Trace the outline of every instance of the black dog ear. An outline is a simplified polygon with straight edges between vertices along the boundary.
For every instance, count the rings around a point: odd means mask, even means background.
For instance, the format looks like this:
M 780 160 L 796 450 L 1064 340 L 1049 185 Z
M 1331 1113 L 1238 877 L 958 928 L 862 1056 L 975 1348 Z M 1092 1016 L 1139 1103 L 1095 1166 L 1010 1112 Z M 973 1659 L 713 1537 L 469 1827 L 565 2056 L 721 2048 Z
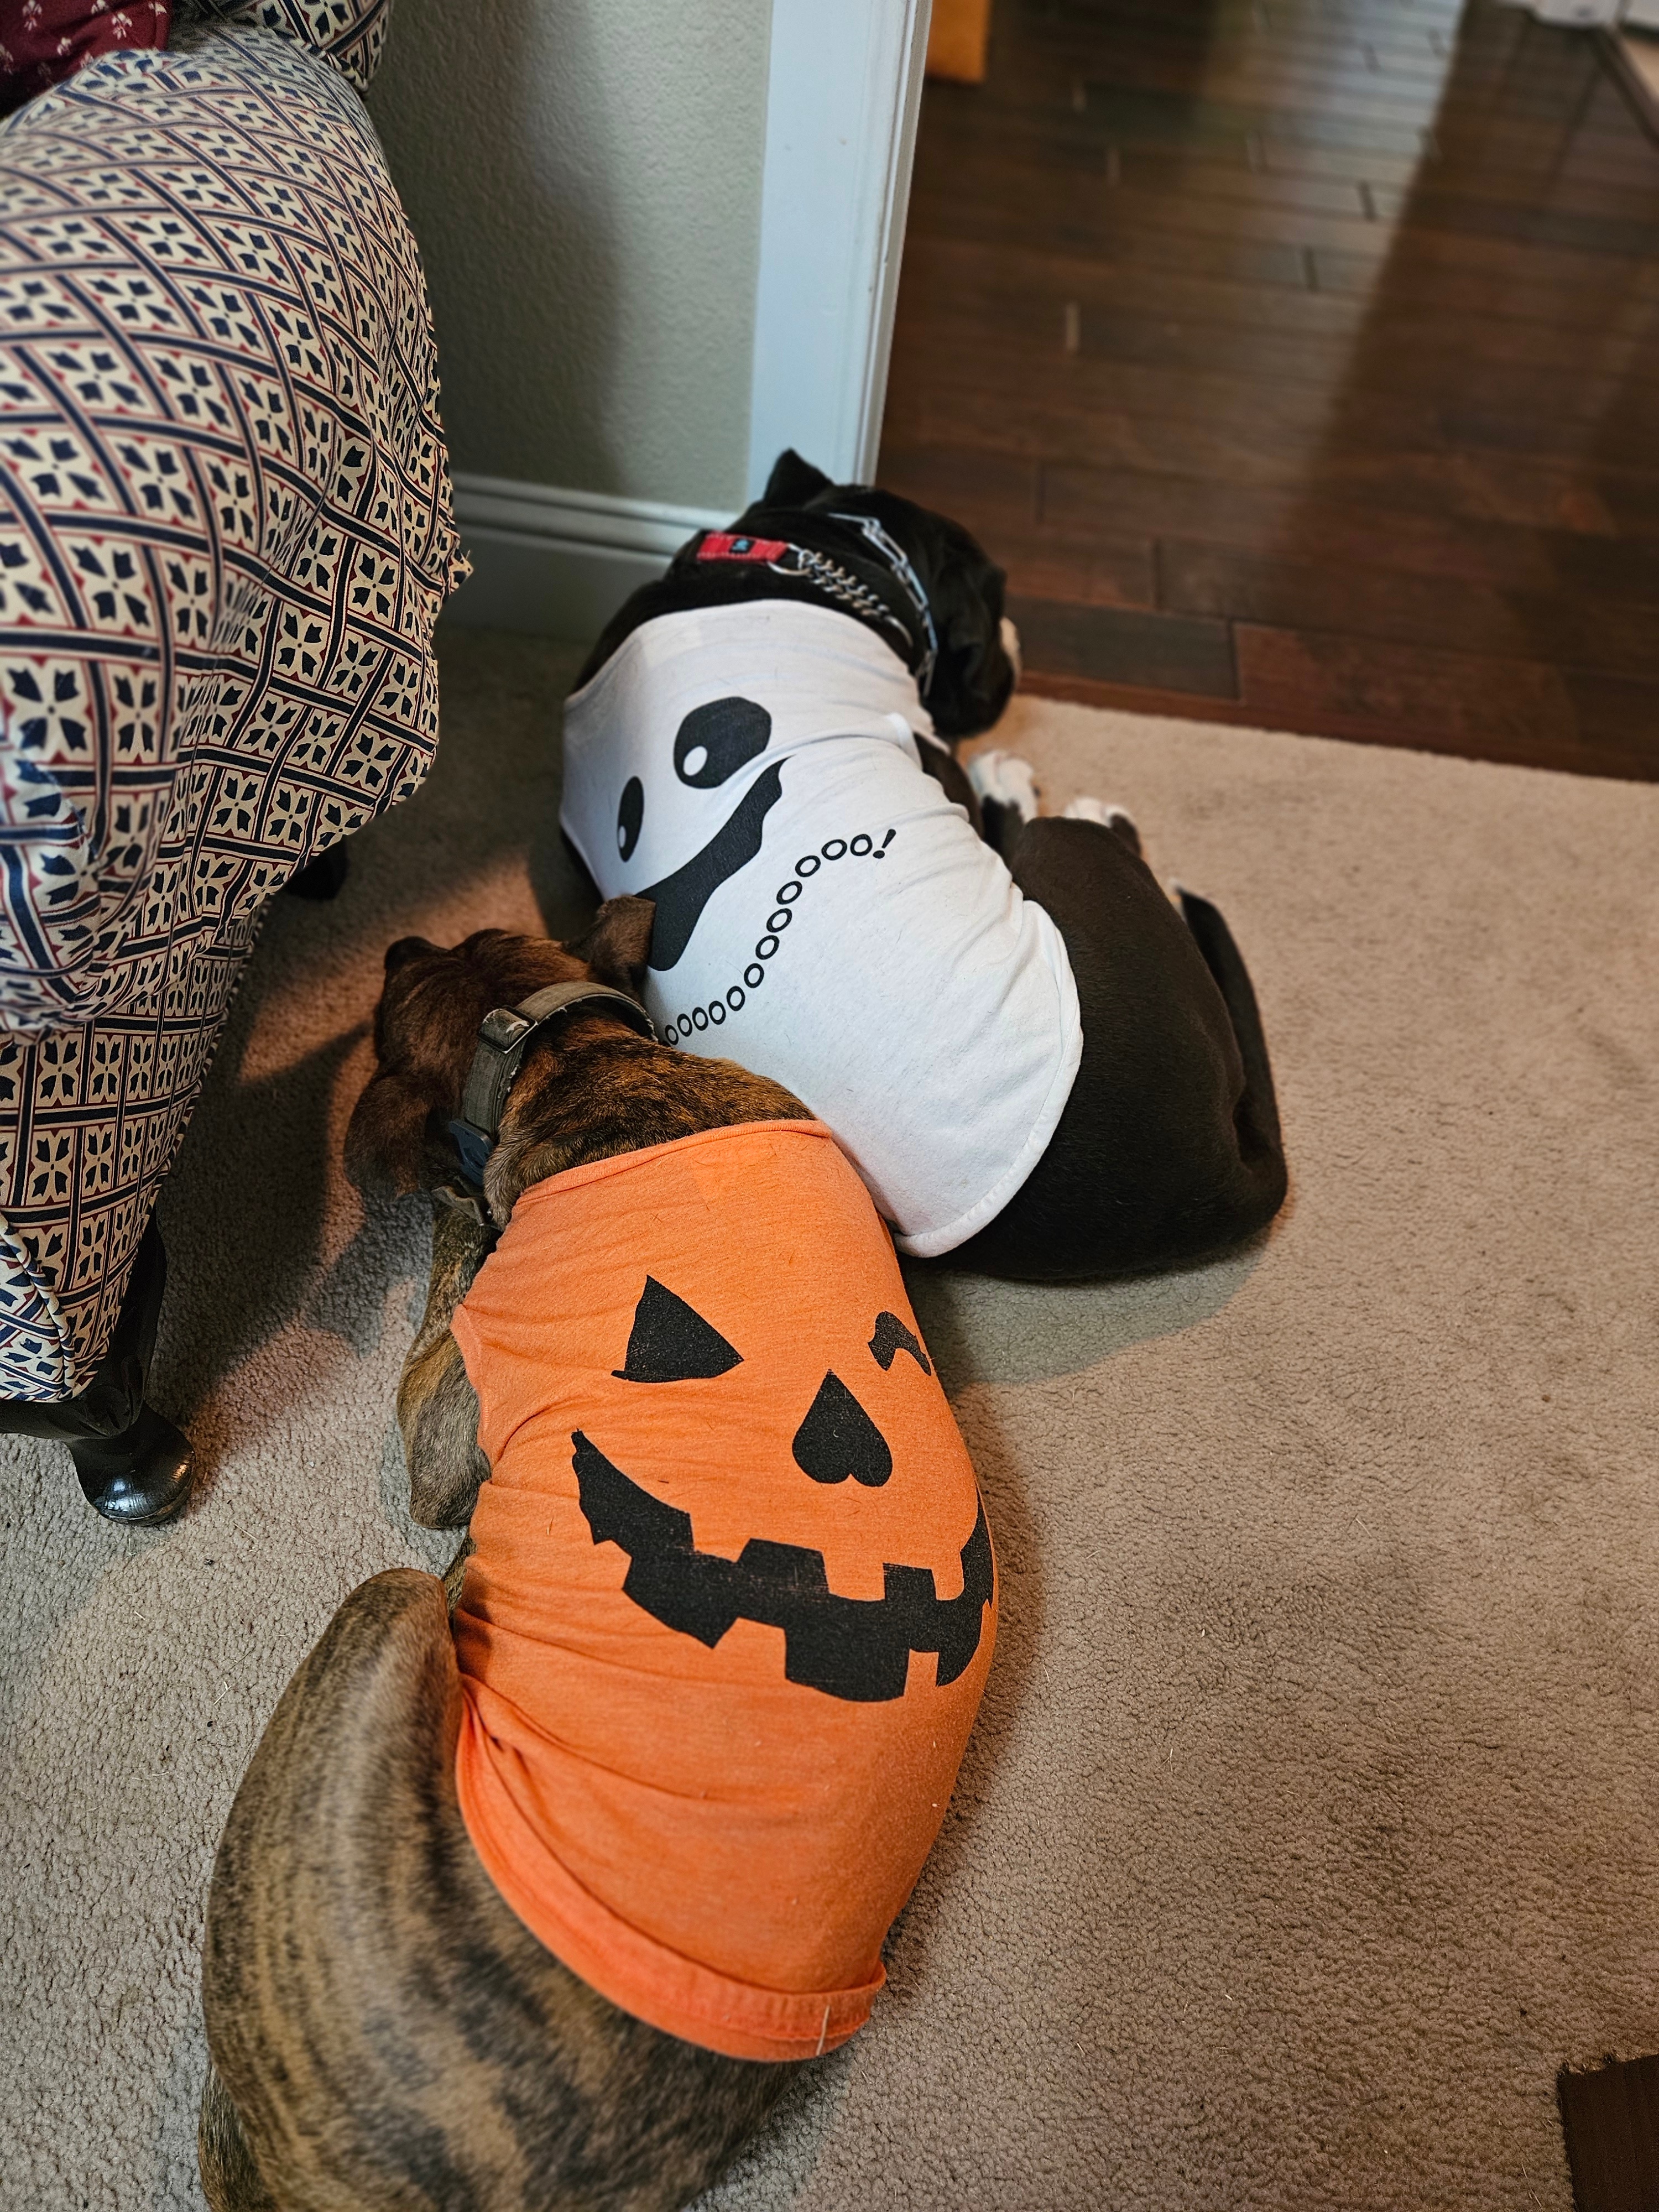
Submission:
M 939 655 L 925 700 L 939 734 L 954 742 L 990 728 L 1002 714 L 1016 683 L 1017 672 L 1005 648 L 1001 629 L 1006 580 L 1003 571 L 975 549 L 975 559 L 952 563 L 935 586 L 931 600 L 939 640 Z
M 601 906 L 592 925 L 582 938 L 565 943 L 564 951 L 588 965 L 595 979 L 637 999 L 641 997 L 654 923 L 655 906 L 653 900 L 630 895 L 612 898 Z
M 832 479 L 801 458 L 793 448 L 787 448 L 775 460 L 759 505 L 767 507 L 802 507 L 823 491 L 832 488 Z

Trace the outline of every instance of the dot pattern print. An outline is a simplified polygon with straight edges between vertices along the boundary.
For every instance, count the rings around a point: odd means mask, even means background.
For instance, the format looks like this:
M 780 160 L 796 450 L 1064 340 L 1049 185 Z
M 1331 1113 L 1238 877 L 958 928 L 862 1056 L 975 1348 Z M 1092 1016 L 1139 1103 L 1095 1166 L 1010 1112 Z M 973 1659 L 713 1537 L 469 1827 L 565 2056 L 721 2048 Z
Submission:
M 890 827 L 878 841 L 868 832 L 827 841 L 819 850 L 797 859 L 790 880 L 777 890 L 775 907 L 767 917 L 764 932 L 756 942 L 753 959 L 745 966 L 741 981 L 703 1005 L 678 1014 L 662 1032 L 664 1042 L 672 1045 L 684 1042 L 690 1035 L 722 1026 L 730 1014 L 740 1012 L 750 994 L 759 989 L 766 980 L 767 965 L 780 951 L 783 933 L 794 920 L 794 908 L 808 883 L 825 864 L 845 860 L 884 859 L 896 834 Z

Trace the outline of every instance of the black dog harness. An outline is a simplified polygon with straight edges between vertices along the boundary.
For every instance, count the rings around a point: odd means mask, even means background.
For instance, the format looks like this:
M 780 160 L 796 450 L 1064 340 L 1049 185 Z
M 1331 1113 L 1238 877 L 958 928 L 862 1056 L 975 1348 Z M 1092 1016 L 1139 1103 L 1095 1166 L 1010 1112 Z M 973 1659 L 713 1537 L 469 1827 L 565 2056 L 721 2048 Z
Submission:
M 734 532 L 706 532 L 696 546 L 696 562 L 720 562 L 764 566 L 775 574 L 811 585 L 831 603 L 874 625 L 894 631 L 905 641 L 902 657 L 912 668 L 921 695 L 927 696 L 938 658 L 938 634 L 928 601 L 914 566 L 902 547 L 872 515 L 832 511 L 826 518 L 857 530 L 871 549 L 872 558 L 860 564 L 866 573 L 861 576 L 842 559 L 799 542 Z
M 658 1033 L 646 1009 L 621 992 L 588 980 L 548 986 L 512 1008 L 495 1007 L 483 1017 L 464 1092 L 461 1116 L 447 1123 L 459 1158 L 461 1175 L 459 1185 L 446 1186 L 435 1194 L 445 1201 L 472 1213 L 483 1227 L 493 1227 L 483 1197 L 483 1177 L 514 1083 L 531 1045 L 562 1017 L 579 1007 L 600 1002 L 628 1021 L 636 1031 L 654 1042 Z

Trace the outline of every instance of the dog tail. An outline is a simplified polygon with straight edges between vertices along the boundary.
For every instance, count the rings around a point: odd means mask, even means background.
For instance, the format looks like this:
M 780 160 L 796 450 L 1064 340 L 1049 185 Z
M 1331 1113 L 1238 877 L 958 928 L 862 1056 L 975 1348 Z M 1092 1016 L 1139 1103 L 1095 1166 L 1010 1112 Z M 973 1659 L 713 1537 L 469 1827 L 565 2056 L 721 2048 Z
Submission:
M 1245 963 L 1223 914 L 1211 901 L 1177 885 L 1182 914 L 1226 1006 L 1243 1062 L 1245 1084 L 1234 1114 L 1241 1159 L 1247 1186 L 1246 1210 L 1256 1216 L 1250 1227 L 1263 1227 L 1279 1211 L 1289 1188 L 1279 1109 L 1268 1052 L 1255 994 Z

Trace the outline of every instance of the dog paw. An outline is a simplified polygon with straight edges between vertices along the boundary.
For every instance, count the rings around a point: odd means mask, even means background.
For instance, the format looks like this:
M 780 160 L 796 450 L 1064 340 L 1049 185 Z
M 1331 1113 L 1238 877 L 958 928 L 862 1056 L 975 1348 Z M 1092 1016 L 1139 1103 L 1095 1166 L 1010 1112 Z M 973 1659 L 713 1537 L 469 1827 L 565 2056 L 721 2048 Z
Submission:
M 1064 808 L 1061 818 L 1089 821 L 1108 829 L 1127 843 L 1137 855 L 1142 854 L 1142 844 L 1136 824 L 1126 811 L 1090 796 L 1081 796 L 1072 799 Z
M 1039 793 L 1033 769 L 1027 761 L 1002 749 L 993 748 L 977 754 L 968 765 L 968 773 L 974 789 L 981 800 L 1012 809 L 1023 823 L 1036 819 L 1040 811 Z

